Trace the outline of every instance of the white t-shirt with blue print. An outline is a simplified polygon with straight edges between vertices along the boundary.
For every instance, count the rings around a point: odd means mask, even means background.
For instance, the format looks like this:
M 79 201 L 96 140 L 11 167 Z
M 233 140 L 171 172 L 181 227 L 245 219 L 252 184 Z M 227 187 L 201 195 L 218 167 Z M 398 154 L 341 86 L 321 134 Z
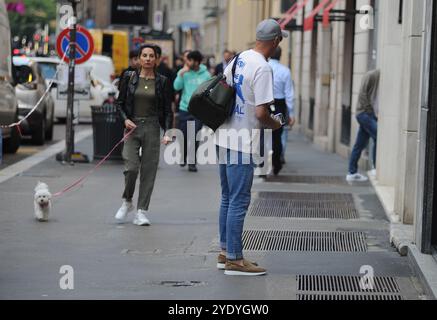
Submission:
M 262 126 L 256 117 L 255 112 L 257 106 L 274 103 L 273 86 L 273 76 L 271 67 L 263 55 L 253 50 L 249 50 L 240 54 L 235 72 L 234 83 L 232 81 L 232 74 L 233 60 L 229 65 L 224 72 L 228 85 L 233 85 L 236 90 L 236 101 L 234 113 L 216 132 L 215 137 L 215 142 L 218 146 L 232 150 L 242 152 L 248 154 L 259 155 L 260 149 L 259 145 Z

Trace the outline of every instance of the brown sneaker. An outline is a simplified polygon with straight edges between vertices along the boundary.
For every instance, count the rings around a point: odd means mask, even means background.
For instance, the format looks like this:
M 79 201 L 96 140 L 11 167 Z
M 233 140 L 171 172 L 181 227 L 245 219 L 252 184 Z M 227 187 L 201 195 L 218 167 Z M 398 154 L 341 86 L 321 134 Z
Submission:
M 227 259 L 225 255 L 219 254 L 218 258 L 217 267 L 218 270 L 225 270 L 225 266 L 227 261 Z
M 234 276 L 261 276 L 266 274 L 267 273 L 266 269 L 264 269 L 250 262 L 251 261 L 244 260 L 244 266 L 241 266 L 231 261 L 227 261 L 225 267 L 225 275 Z
M 218 270 L 225 270 L 225 266 L 227 261 L 227 259 L 225 255 L 219 254 L 218 258 L 217 267 Z M 255 262 L 251 262 L 251 261 L 244 259 L 245 263 L 250 263 L 256 266 L 258 266 L 259 265 Z

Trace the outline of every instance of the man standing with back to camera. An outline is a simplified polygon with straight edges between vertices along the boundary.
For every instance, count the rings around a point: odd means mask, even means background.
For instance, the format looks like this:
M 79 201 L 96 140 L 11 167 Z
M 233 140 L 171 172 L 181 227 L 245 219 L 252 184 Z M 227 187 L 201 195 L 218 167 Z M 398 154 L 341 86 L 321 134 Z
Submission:
M 244 258 L 243 251 L 242 237 L 244 221 L 251 199 L 251 190 L 253 182 L 255 165 L 253 160 L 260 157 L 260 151 L 257 145 L 255 130 L 267 128 L 277 130 L 283 126 L 270 116 L 269 107 L 274 103 L 272 70 L 267 61 L 272 55 L 284 37 L 289 36 L 281 30 L 279 23 L 272 19 L 261 21 L 257 28 L 255 48 L 241 53 L 237 59 L 235 74 L 233 80 L 232 73 L 233 62 L 226 68 L 225 73 L 227 83 L 237 88 L 235 112 L 217 131 L 215 137 L 220 164 L 220 172 L 222 195 L 220 213 L 220 238 L 221 252 L 218 258 L 217 268 L 225 271 L 225 275 L 256 276 L 266 275 L 266 270 L 255 263 Z M 239 132 L 247 129 L 249 133 L 248 139 L 244 139 L 239 143 L 233 143 L 228 140 L 228 133 L 234 131 Z

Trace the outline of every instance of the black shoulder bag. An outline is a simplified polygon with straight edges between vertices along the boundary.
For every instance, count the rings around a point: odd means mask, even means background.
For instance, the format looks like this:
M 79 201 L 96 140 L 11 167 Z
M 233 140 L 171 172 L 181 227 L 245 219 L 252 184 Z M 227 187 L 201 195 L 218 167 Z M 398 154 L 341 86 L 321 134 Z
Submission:
M 229 86 L 226 81 L 226 77 L 222 74 L 220 74 L 201 84 L 193 94 L 188 107 L 188 112 L 201 121 L 215 132 L 229 117 L 231 117 L 234 111 L 236 91 L 233 86 Z M 235 73 L 239 55 L 239 53 L 234 59 L 232 70 L 232 84 L 234 81 Z

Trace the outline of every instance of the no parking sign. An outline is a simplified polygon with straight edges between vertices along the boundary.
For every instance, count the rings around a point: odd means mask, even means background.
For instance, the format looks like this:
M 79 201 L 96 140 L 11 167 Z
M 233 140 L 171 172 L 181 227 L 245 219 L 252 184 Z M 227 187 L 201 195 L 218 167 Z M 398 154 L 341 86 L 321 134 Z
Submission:
M 83 27 L 78 25 L 77 27 L 76 40 L 76 64 L 81 64 L 85 62 L 90 59 L 94 51 L 94 42 L 92 36 L 87 29 Z M 66 28 L 59 35 L 57 39 L 57 52 L 61 60 L 64 56 L 64 61 L 69 64 L 69 54 L 65 54 L 69 47 L 70 41 L 70 29 Z

